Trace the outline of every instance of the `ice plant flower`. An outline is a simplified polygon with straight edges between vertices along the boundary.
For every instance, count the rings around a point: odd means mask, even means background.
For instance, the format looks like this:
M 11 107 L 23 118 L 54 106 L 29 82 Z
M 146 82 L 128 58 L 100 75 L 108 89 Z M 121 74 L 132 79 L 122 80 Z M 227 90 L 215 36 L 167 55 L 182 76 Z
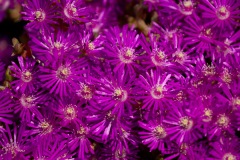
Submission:
M 142 139 L 142 143 L 146 145 L 150 148 L 150 152 L 153 150 L 157 149 L 160 151 L 164 151 L 166 147 L 165 147 L 167 140 L 168 134 L 166 130 L 166 126 L 161 122 L 157 122 L 157 121 L 152 120 L 146 123 L 142 122 L 139 122 L 139 126 L 145 130 L 143 131 L 139 131 L 140 138 Z
M 162 121 L 166 124 L 164 125 L 168 125 L 166 129 L 167 133 L 169 134 L 170 140 L 174 140 L 180 145 L 184 143 L 192 143 L 196 141 L 198 139 L 202 137 L 200 130 L 199 115 L 198 111 L 195 108 L 191 109 L 187 109 L 187 106 L 177 106 L 172 108 L 171 107 L 170 114 Z
M 90 140 L 88 139 L 92 137 L 91 136 L 90 127 L 81 122 L 80 123 L 76 125 L 76 126 L 73 130 L 73 134 L 67 137 L 68 141 L 68 144 L 67 144 L 71 152 L 72 151 L 76 151 L 77 155 L 78 158 L 82 159 L 86 159 L 88 153 L 89 154 L 94 154 L 94 149 Z
M 89 22 L 91 21 L 94 15 L 92 10 L 90 7 L 86 6 L 86 3 L 82 0 L 61 0 L 59 4 L 58 4 L 61 11 L 61 17 L 66 23 L 71 24 L 79 24 Z
M 20 91 L 22 92 L 27 91 L 31 92 L 38 88 L 38 76 L 37 78 L 38 72 L 38 66 L 34 60 L 32 59 L 23 59 L 23 57 L 19 56 L 21 57 L 18 57 L 19 66 L 14 62 L 12 62 L 12 64 L 9 68 L 11 71 L 12 76 L 16 78 L 16 80 L 15 80 L 11 83 L 13 87 L 16 91 Z
M 187 25 L 185 26 L 184 27 L 184 33 L 186 34 L 185 41 L 185 45 L 192 46 L 193 46 L 193 50 L 194 49 L 198 52 L 202 53 L 206 51 L 207 52 L 213 51 L 213 44 L 216 44 L 216 39 L 215 41 L 216 35 L 216 31 L 209 26 L 205 26 L 201 20 L 197 15 L 195 15 L 190 18 L 186 20 Z
M 108 77 L 104 78 L 96 79 L 96 97 L 95 95 L 96 102 L 103 108 L 98 108 L 106 111 L 111 110 L 113 114 L 114 113 L 118 113 L 116 114 L 121 115 L 124 113 L 129 113 L 131 116 L 132 110 L 132 104 L 134 103 L 131 93 L 132 95 L 132 89 L 135 78 L 136 77 L 128 75 L 124 72 L 121 72 L 114 74 L 108 78 Z
M 100 135 L 101 139 L 102 142 L 105 143 L 110 140 L 114 138 L 117 133 L 117 122 L 119 117 L 115 114 L 111 114 L 113 113 L 110 111 L 106 112 L 102 112 L 97 114 L 86 116 L 88 122 L 90 126 L 90 129 L 93 135 Z
M 129 27 L 125 25 L 122 29 L 116 26 L 106 31 L 105 34 L 106 39 L 104 45 L 105 48 L 104 51 L 106 53 L 106 57 L 112 65 L 114 67 L 114 71 L 120 71 L 124 70 L 130 72 L 128 73 L 133 74 L 135 73 L 135 69 L 139 68 L 139 67 L 136 61 L 141 58 L 140 57 L 140 53 L 138 48 L 140 44 L 138 43 L 140 42 L 139 37 L 135 30 L 131 30 L 127 28 Z
M 37 116 L 41 115 L 40 111 L 39 113 L 39 102 L 41 99 L 41 93 L 33 92 L 26 92 L 24 93 L 18 93 L 15 95 L 14 96 L 15 102 L 14 113 L 19 113 L 19 115 L 23 121 L 30 122 L 35 114 Z
M 215 26 L 220 27 L 222 30 L 225 27 L 232 29 L 232 26 L 234 26 L 238 24 L 239 22 L 236 20 L 240 18 L 239 13 L 240 15 L 240 12 L 238 8 L 240 7 L 240 3 L 238 1 L 232 0 L 227 1 L 223 0 L 218 0 L 220 1 L 214 0 L 211 4 L 208 0 L 204 0 L 202 1 L 204 2 L 199 5 L 203 12 L 202 17 L 209 19 L 209 21 L 205 24 L 208 26 L 214 27 Z
M 57 102 L 55 102 L 59 104 L 53 106 L 53 110 L 55 113 L 56 117 L 60 117 L 59 118 L 61 122 L 62 126 L 66 126 L 72 123 L 74 124 L 78 124 L 80 120 L 81 114 L 83 114 L 82 111 L 81 107 L 82 103 L 78 102 L 75 98 L 68 99 L 66 98 Z
M 31 48 L 33 52 L 33 56 L 37 59 L 41 61 L 46 64 L 50 63 L 54 60 L 59 58 L 60 57 L 72 57 L 70 56 L 75 55 L 78 53 L 76 48 L 75 50 L 74 46 L 76 45 L 77 39 L 76 35 L 70 30 L 64 31 L 60 30 L 56 33 L 52 33 L 48 31 L 44 30 L 44 32 L 38 36 L 37 37 L 33 36 L 32 37 L 30 43 Z
M 43 84 L 42 87 L 49 89 L 50 93 L 56 94 L 61 96 L 59 97 L 63 97 L 68 95 L 74 92 L 74 91 L 73 87 L 77 85 L 77 79 L 81 79 L 82 75 L 87 72 L 86 71 L 86 67 L 84 71 L 85 63 L 85 62 L 81 60 L 77 61 L 72 61 L 68 59 L 69 60 L 57 60 L 48 67 L 41 67 L 39 77 Z
M 10 128 L 7 124 L 6 127 L 6 132 L 2 134 L 1 135 L 0 145 L 2 146 L 0 150 L 1 157 L 4 159 L 28 159 L 30 158 L 29 154 L 31 153 L 31 142 L 27 139 L 29 138 L 24 136 L 25 127 L 24 129 L 25 125 L 23 122 L 22 125 L 19 127 L 18 128 L 14 123 L 13 130 L 12 132 Z
M 26 28 L 30 30 L 39 30 L 37 29 L 45 30 L 49 30 L 51 27 L 51 25 L 56 23 L 56 18 L 58 18 L 56 14 L 57 8 L 53 6 L 52 1 L 48 0 L 43 1 L 33 0 L 26 0 L 28 1 L 24 4 L 22 4 L 23 8 L 22 15 L 23 15 L 23 19 L 27 21 L 31 21 L 27 24 Z
M 141 37 L 142 41 L 141 46 L 142 44 L 143 48 L 146 52 L 147 53 L 146 57 L 147 59 L 141 63 L 146 64 L 146 69 L 156 67 L 154 68 L 160 69 L 164 69 L 171 65 L 171 64 L 169 61 L 169 49 L 168 51 L 166 45 L 163 41 L 162 43 L 158 42 L 156 37 L 154 35 L 150 35 L 150 41 L 149 43 L 147 42 L 145 37 L 142 35 Z
M 168 84 L 169 80 L 170 82 L 171 74 L 161 74 L 159 73 L 161 72 L 157 71 L 150 70 L 150 72 L 146 72 L 146 76 L 144 75 L 140 75 L 138 82 L 138 87 L 140 88 L 137 94 L 136 93 L 136 98 L 143 100 L 143 104 L 142 108 L 153 112 L 160 111 L 160 112 L 163 111 L 164 106 L 165 106 L 169 103 L 169 99 L 171 94 L 171 88 Z
M 225 160 L 238 160 L 240 157 L 240 150 L 238 146 L 239 144 L 239 140 L 236 140 L 236 141 L 232 139 L 233 140 L 225 139 L 220 139 L 220 140 L 215 142 L 211 145 L 212 147 L 212 148 L 209 153 L 209 158 L 208 156 L 207 160 L 216 160 L 220 159 Z

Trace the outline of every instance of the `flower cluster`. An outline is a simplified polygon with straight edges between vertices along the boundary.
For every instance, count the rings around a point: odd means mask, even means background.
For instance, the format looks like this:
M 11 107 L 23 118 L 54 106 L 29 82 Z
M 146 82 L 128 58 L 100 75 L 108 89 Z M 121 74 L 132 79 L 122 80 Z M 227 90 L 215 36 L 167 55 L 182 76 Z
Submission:
M 14 52 L 11 64 L 7 63 L 4 59 L 0 59 L 0 81 L 2 85 L 0 92 L 0 156 L 4 159 L 71 159 L 88 160 L 92 159 L 107 160 L 130 160 L 145 159 L 140 152 L 155 152 L 151 159 L 209 159 L 236 160 L 240 159 L 240 150 L 238 146 L 240 142 L 240 15 L 240 0 L 146 0 L 142 1 L 134 0 L 101 0 L 97 1 L 73 0 L 26 0 L 19 1 L 22 6 L 22 20 L 26 21 L 25 30 L 28 36 L 26 44 L 14 43 Z M 0 1 L 0 12 L 5 9 L 10 1 Z

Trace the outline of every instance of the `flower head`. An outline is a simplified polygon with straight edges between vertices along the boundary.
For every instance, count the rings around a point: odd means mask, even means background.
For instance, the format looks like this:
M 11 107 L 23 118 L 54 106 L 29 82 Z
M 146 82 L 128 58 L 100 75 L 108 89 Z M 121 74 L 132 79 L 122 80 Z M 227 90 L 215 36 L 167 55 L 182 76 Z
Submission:
M 56 10 L 57 12 L 56 6 L 55 8 L 50 0 L 41 1 L 35 0 L 27 0 L 26 4 L 23 4 L 23 13 L 22 11 L 23 19 L 31 22 L 27 24 L 27 29 L 34 30 L 42 29 L 47 30 L 52 27 L 51 26 L 51 25 L 56 23 L 56 17 L 57 19 Z
M 18 61 L 20 66 L 20 68 L 16 63 L 12 62 L 12 66 L 9 67 L 11 71 L 11 74 L 17 79 L 12 82 L 12 85 L 16 91 L 19 91 L 24 92 L 25 90 L 28 91 L 32 92 L 33 91 L 39 87 L 38 84 L 38 80 L 37 76 L 38 72 L 38 67 L 33 59 L 23 59 L 23 57 L 18 57 Z

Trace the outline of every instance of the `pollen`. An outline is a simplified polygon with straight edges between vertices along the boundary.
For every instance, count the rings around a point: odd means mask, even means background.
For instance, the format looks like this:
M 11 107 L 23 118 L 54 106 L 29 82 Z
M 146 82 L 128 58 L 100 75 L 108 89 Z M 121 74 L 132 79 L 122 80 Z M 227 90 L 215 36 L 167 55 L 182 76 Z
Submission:
M 165 62 L 166 58 L 166 56 L 164 52 L 158 49 L 154 49 L 156 50 L 153 50 L 152 54 L 151 59 L 154 65 L 158 66 L 162 66 L 163 62 Z
M 164 138 L 168 135 L 167 134 L 165 130 L 162 126 L 157 126 L 153 131 L 153 132 L 157 138 L 162 139 L 160 138 Z
M 225 114 L 221 114 L 218 116 L 217 123 L 219 126 L 220 127 L 227 128 L 229 126 L 230 120 Z
M 126 63 L 132 63 L 132 62 L 134 59 L 135 58 L 134 53 L 134 49 L 126 47 L 124 48 L 121 50 L 120 49 L 119 58 L 121 61 L 121 62 Z
M 70 69 L 69 68 L 64 66 L 60 66 L 57 71 L 56 73 L 58 78 L 64 80 L 66 80 L 69 76 L 71 73 Z
M 228 84 L 232 82 L 231 74 L 230 74 L 228 69 L 226 67 L 225 69 L 224 67 L 223 72 L 221 76 L 221 79 L 226 83 Z
M 127 91 L 124 90 L 120 88 L 118 88 L 114 90 L 113 97 L 115 100 L 118 100 L 122 102 L 126 101 L 128 94 L 127 96 Z
M 204 75 L 205 76 L 214 76 L 216 74 L 215 69 L 215 67 L 211 65 L 212 66 L 206 65 L 205 64 L 202 68 L 202 72 Z
M 77 116 L 76 111 L 73 105 L 71 103 L 69 106 L 68 104 L 64 111 L 65 118 L 68 120 L 72 120 L 76 118 Z
M 46 16 L 45 12 L 41 10 L 39 10 L 35 12 L 35 19 L 40 22 L 43 22 L 41 21 L 45 20 Z
M 93 90 L 89 85 L 85 84 L 81 84 L 81 86 L 80 90 L 77 91 L 77 94 L 83 98 L 87 100 L 90 100 L 93 96 Z
M 64 13 L 67 18 L 74 18 L 72 17 L 77 16 L 77 9 L 74 4 L 70 4 L 66 5 L 64 9 Z
M 151 96 L 155 99 L 159 99 L 163 98 L 164 94 L 163 96 L 163 91 L 165 90 L 163 86 L 162 85 L 158 85 L 155 87 L 153 87 L 151 91 L 150 90 Z
M 58 50 L 61 49 L 62 45 L 60 42 L 54 42 L 54 45 Z
M 208 122 L 212 120 L 212 116 L 213 112 L 211 109 L 207 108 L 204 109 L 203 120 L 204 122 Z
M 225 153 L 222 159 L 223 160 L 237 160 L 236 156 L 234 156 L 234 155 L 230 153 L 226 153 L 226 155 Z
M 222 6 L 218 8 L 216 13 L 218 18 L 221 20 L 225 20 L 229 18 L 230 14 L 229 10 L 224 6 Z
M 82 135 L 86 133 L 86 130 L 82 125 L 79 130 L 76 132 L 81 135 Z
M 10 143 L 8 143 L 4 146 L 3 147 L 2 149 L 6 152 L 11 154 L 13 158 L 14 157 L 19 153 L 22 152 L 25 152 L 25 150 L 20 149 L 19 145 L 18 147 L 16 143 L 12 142 Z M 12 139 L 10 140 L 12 141 Z
M 237 97 L 232 100 L 232 104 L 235 106 L 238 105 L 236 106 L 240 106 L 240 97 Z
M 175 61 L 175 62 L 179 62 L 177 63 L 183 64 L 185 60 L 185 53 L 181 51 L 177 51 L 174 53 Z
M 32 96 L 27 96 L 23 94 L 20 99 L 20 101 L 21 105 L 25 108 L 31 108 L 33 104 L 34 99 L 33 98 Z
M 42 122 L 41 122 L 39 126 L 40 126 L 41 129 L 42 127 L 42 135 L 45 135 L 51 133 L 53 129 L 52 127 L 53 126 L 48 123 L 49 122 L 44 121 Z
M 185 117 L 180 118 L 180 123 L 179 121 L 180 127 L 181 125 L 184 129 L 189 130 L 193 127 L 193 120 L 189 117 L 185 116 Z
M 184 0 L 183 3 L 180 3 L 180 6 L 182 14 L 186 15 L 187 16 L 192 14 L 193 10 L 193 4 L 191 0 Z
M 94 50 L 95 48 L 95 46 L 91 41 L 88 45 L 88 49 L 90 50 Z
M 22 72 L 21 79 L 23 82 L 30 82 L 32 79 L 32 73 L 30 71 L 26 70 L 27 71 Z

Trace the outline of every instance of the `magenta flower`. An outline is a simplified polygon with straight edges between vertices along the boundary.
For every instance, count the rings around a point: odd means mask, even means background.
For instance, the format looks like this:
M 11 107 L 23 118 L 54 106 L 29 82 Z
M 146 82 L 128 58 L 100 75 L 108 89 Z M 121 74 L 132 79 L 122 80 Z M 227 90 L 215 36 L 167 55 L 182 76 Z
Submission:
M 61 60 L 61 59 L 54 62 L 49 66 L 43 67 L 40 68 L 41 73 L 39 77 L 42 82 L 42 87 L 49 89 L 49 92 L 52 93 L 59 95 L 62 98 L 74 92 L 74 88 L 77 84 L 77 80 L 81 80 L 82 74 L 86 73 L 85 62 L 85 61 L 81 59 L 77 61 L 65 60 Z
M 70 29 L 66 32 L 59 30 L 56 34 L 43 30 L 45 31 L 44 33 L 39 35 L 39 37 L 32 36 L 30 43 L 31 48 L 33 52 L 33 56 L 47 64 L 60 57 L 68 57 L 68 58 L 74 55 L 78 54 L 78 52 L 76 48 L 75 47 L 77 41 L 76 36 Z
M 106 31 L 105 34 L 106 37 L 104 45 L 105 49 L 104 52 L 106 53 L 106 57 L 111 64 L 114 68 L 114 72 L 123 70 L 127 71 L 131 74 L 135 73 L 135 69 L 139 68 L 138 64 L 136 62 L 140 57 L 140 53 L 138 48 L 139 46 L 139 36 L 136 32 L 135 30 L 130 30 L 129 31 L 128 26 L 124 26 L 121 30 L 119 27 L 114 27 Z
M 21 57 L 18 57 L 19 66 L 14 62 L 12 62 L 12 66 L 9 67 L 11 71 L 12 76 L 16 78 L 16 80 L 15 80 L 11 83 L 13 87 L 16 91 L 20 91 L 22 92 L 27 91 L 31 92 L 38 88 L 38 80 L 37 76 L 38 72 L 38 67 L 36 63 L 33 59 L 23 59 L 23 57 L 19 56 Z
M 143 131 L 139 131 L 140 138 L 142 139 L 142 143 L 145 145 L 148 145 L 149 149 L 150 147 L 150 152 L 153 150 L 157 149 L 160 151 L 164 151 L 164 150 L 169 147 L 166 147 L 168 139 L 168 134 L 166 130 L 166 126 L 161 122 L 162 120 L 160 122 L 157 120 L 151 120 L 146 123 L 142 122 L 139 122 L 139 126 L 145 130 Z
M 28 137 L 25 137 L 23 133 L 24 133 L 25 129 L 25 125 L 23 122 L 22 125 L 19 127 L 16 126 L 16 124 L 14 124 L 13 129 L 13 131 L 11 131 L 9 126 L 7 124 L 6 127 L 6 132 L 5 132 L 2 134 L 1 135 L 0 143 L 1 147 L 0 152 L 2 158 L 5 159 L 29 159 L 32 150 L 31 149 L 31 143 L 28 139 Z
M 185 26 L 184 27 L 184 32 L 186 35 L 185 41 L 185 45 L 192 46 L 194 50 L 201 53 L 206 52 L 204 51 L 209 52 L 213 51 L 213 47 L 212 45 L 216 43 L 216 39 L 215 41 L 216 35 L 216 31 L 210 27 L 213 27 L 211 26 L 205 26 L 202 22 L 200 18 L 196 15 L 195 15 L 190 18 L 186 20 L 187 25 Z
M 90 129 L 93 135 L 99 136 L 101 137 L 101 141 L 105 143 L 110 140 L 115 138 L 114 137 L 117 135 L 117 131 L 118 125 L 117 127 L 117 122 L 119 118 L 116 114 L 114 114 L 110 111 L 106 112 L 98 112 L 98 114 L 90 115 L 86 117 L 90 125 Z
M 56 13 L 57 9 L 52 3 L 50 0 L 41 1 L 37 0 L 27 0 L 26 4 L 22 4 L 23 8 L 23 13 L 22 11 L 23 19 L 29 21 L 31 21 L 27 24 L 26 28 L 29 30 L 39 30 L 37 29 L 45 30 L 49 30 L 51 27 L 51 25 L 56 23 L 56 18 L 58 18 Z
M 70 99 L 66 99 L 66 98 L 62 100 L 59 100 L 55 103 L 59 103 L 57 105 L 55 104 L 54 103 L 53 110 L 55 112 L 55 116 L 59 118 L 62 126 L 67 126 L 71 124 L 78 124 L 83 113 L 81 107 L 82 107 L 80 102 L 79 102 L 74 98 Z
M 69 134 L 71 135 L 67 137 L 68 143 L 69 144 L 67 144 L 71 152 L 72 150 L 72 152 L 76 151 L 77 155 L 78 158 L 81 159 L 85 160 L 89 154 L 94 154 L 94 149 L 92 144 L 90 140 L 91 136 L 92 137 L 91 133 L 90 128 L 89 126 L 84 124 L 81 121 L 80 123 L 76 125 L 76 126 L 73 130 L 73 134 Z
M 143 100 L 143 104 L 144 104 L 142 107 L 144 110 L 145 108 L 150 111 L 154 112 L 159 111 L 159 112 L 163 111 L 164 106 L 168 105 L 170 103 L 169 99 L 171 98 L 171 86 L 167 84 L 170 80 L 171 76 L 171 74 L 164 73 L 166 74 L 160 74 L 160 72 L 151 70 L 150 72 L 146 72 L 146 76 L 144 75 L 140 75 L 140 77 L 138 81 L 138 87 L 142 90 L 138 90 L 137 95 L 136 93 L 136 98 Z
M 239 146 L 239 140 L 230 140 L 230 138 L 228 139 L 224 139 L 220 141 L 215 142 L 211 145 L 212 147 L 212 148 L 209 153 L 209 158 L 208 156 L 207 160 L 217 160 L 221 159 L 225 160 L 229 160 L 231 159 L 236 160 L 240 159 L 240 150 L 238 146 Z
M 117 113 L 119 115 L 123 115 L 121 114 L 127 113 L 131 114 L 132 112 L 132 104 L 134 103 L 132 95 L 132 89 L 135 77 L 133 76 L 128 75 L 124 72 L 119 72 L 115 74 L 114 74 L 108 78 L 103 77 L 103 78 L 96 79 L 96 92 L 95 90 L 96 95 L 95 98 L 97 103 L 101 106 L 98 108 L 106 111 L 111 110 L 113 114 Z
M 61 11 L 61 16 L 64 21 L 69 24 L 77 24 L 86 23 L 91 21 L 94 15 L 94 13 L 90 7 L 86 6 L 86 5 L 83 0 L 61 0 L 59 4 L 59 7 Z
M 147 53 L 146 58 L 146 60 L 141 63 L 146 64 L 146 69 L 151 68 L 164 69 L 172 65 L 170 61 L 169 60 L 169 48 L 168 48 L 166 43 L 164 42 L 158 42 L 156 37 L 152 34 L 150 36 L 150 41 L 149 43 L 147 42 L 145 37 L 144 36 L 140 37 L 142 38 L 142 42 L 141 44 L 143 48 L 146 52 Z
M 229 1 L 223 0 L 217 0 L 219 1 L 214 0 L 211 4 L 208 0 L 204 0 L 202 1 L 204 2 L 199 5 L 203 12 L 202 16 L 205 18 L 207 18 L 209 21 L 205 23 L 208 26 L 215 27 L 213 26 L 219 27 L 222 29 L 227 28 L 225 27 L 232 29 L 232 27 L 239 24 L 240 23 L 236 20 L 240 18 L 239 13 L 240 15 L 240 12 L 238 8 L 240 7 L 240 3 L 238 1 L 232 0 L 227 0 Z
M 29 122 L 33 119 L 33 116 L 38 116 L 42 114 L 39 111 L 39 103 L 42 98 L 41 92 L 37 93 L 30 93 L 26 92 L 21 94 L 19 93 L 14 96 L 15 100 L 14 114 L 15 113 L 19 113 L 20 118 L 24 121 Z
M 170 113 L 163 121 L 167 126 L 166 131 L 169 134 L 170 140 L 174 140 L 180 145 L 184 143 L 192 143 L 196 141 L 198 139 L 202 137 L 200 130 L 199 114 L 197 109 L 196 108 L 190 109 L 185 108 L 188 106 L 177 106 L 173 108 L 171 108 Z

